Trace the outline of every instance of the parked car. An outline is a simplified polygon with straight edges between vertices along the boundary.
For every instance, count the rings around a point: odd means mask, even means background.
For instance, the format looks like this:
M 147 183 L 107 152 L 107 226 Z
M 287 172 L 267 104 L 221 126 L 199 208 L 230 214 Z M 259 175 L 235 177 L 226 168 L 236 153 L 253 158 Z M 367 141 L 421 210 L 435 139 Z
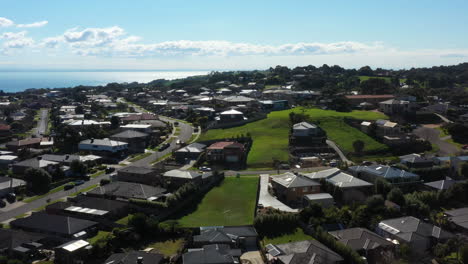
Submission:
M 14 193 L 8 193 L 6 196 L 6 200 L 10 203 L 12 203 L 16 201 L 16 194 Z
M 108 174 L 113 172 L 114 170 L 115 172 L 115 168 L 113 167 L 108 167 L 105 169 L 105 173 Z
M 465 150 L 468 149 L 468 145 L 463 145 L 462 148 L 463 149 Z
M 67 184 L 64 186 L 64 190 L 69 190 L 73 188 L 74 188 L 75 185 L 73 184 Z
M 165 143 L 164 145 L 163 143 L 159 149 L 159 151 L 162 151 L 168 148 L 170 145 L 169 143 Z
M 198 169 L 201 171 L 208 172 L 212 170 L 212 169 L 208 167 L 203 166 Z
M 77 186 L 84 184 L 86 182 L 83 180 L 78 180 L 74 182 L 74 185 Z

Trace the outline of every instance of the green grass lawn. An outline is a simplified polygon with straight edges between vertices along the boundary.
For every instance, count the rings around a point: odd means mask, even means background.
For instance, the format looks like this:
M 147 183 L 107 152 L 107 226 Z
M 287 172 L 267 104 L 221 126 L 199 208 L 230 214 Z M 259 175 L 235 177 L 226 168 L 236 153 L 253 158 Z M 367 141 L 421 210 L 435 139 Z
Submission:
M 81 190 L 71 194 L 69 195 L 72 197 L 76 196 L 82 193 L 87 192 L 99 186 L 99 184 L 95 184 L 93 185 L 92 185 Z
M 128 214 L 128 215 L 116 221 L 117 224 L 127 225 L 128 223 L 129 218 L 133 215 L 132 214 Z
M 92 177 L 90 178 L 95 178 L 104 174 L 105 174 L 105 170 L 100 170 L 102 171 L 98 171 L 88 176 Z
M 153 153 L 150 152 L 146 152 L 146 153 L 141 154 L 134 157 L 128 160 L 130 162 L 134 162 L 140 160 L 149 156 Z
M 179 238 L 177 239 L 173 239 L 162 241 L 155 242 L 147 246 L 147 248 L 152 248 L 160 253 L 166 257 L 170 257 L 176 254 L 177 254 L 178 250 L 182 248 L 184 242 L 184 238 Z
M 280 235 L 282 236 L 272 237 L 267 237 L 263 238 L 262 242 L 264 245 L 273 244 L 280 244 L 294 242 L 313 239 L 312 237 L 304 233 L 302 229 L 301 228 L 297 228 L 294 233 L 286 234 Z
M 283 161 L 288 161 L 288 157 L 289 112 L 302 112 L 302 108 L 295 108 L 289 110 L 279 111 L 270 113 L 267 118 L 234 128 L 209 130 L 200 137 L 198 141 L 229 138 L 244 134 L 250 133 L 253 139 L 253 144 L 247 159 L 247 164 L 249 168 L 266 168 L 271 167 L 272 161 L 276 159 Z M 318 123 L 326 131 L 329 138 L 337 143 L 345 153 L 353 151 L 352 142 L 358 139 L 365 141 L 365 150 L 374 150 L 383 149 L 387 146 L 379 143 L 359 130 L 350 126 L 343 122 L 343 118 L 348 117 L 363 120 L 373 120 L 386 118 L 386 116 L 380 113 L 368 111 L 336 112 L 336 111 L 316 109 L 304 109 L 305 113 L 311 117 L 312 121 Z
M 28 203 L 29 203 L 36 200 L 44 197 L 50 194 L 51 194 L 64 190 L 64 186 L 67 184 L 56 187 L 48 192 L 48 193 L 41 195 L 34 196 L 24 199 L 23 202 Z
M 93 245 L 94 244 L 99 240 L 106 237 L 110 234 L 111 234 L 111 232 L 103 231 L 98 231 L 98 232 L 95 236 L 88 239 L 87 240 L 89 243 Z
M 226 177 L 220 186 L 215 187 L 208 192 L 197 207 L 195 211 L 184 216 L 178 220 L 181 225 L 185 227 L 215 226 L 236 225 L 247 225 L 253 223 L 254 213 L 256 205 L 256 201 L 258 182 L 258 177 L 243 177 L 239 178 L 233 177 Z

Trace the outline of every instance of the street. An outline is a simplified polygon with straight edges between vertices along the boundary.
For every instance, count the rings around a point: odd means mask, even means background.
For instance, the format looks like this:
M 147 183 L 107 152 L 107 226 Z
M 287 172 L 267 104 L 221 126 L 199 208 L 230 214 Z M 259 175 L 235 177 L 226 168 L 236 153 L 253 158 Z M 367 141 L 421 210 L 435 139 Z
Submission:
M 436 153 L 440 156 L 451 156 L 456 155 L 459 151 L 456 146 L 453 145 L 448 142 L 445 141 L 440 139 L 439 134 L 440 136 L 440 131 L 437 129 L 425 126 L 420 126 L 422 127 L 416 128 L 413 132 L 414 134 L 421 138 L 425 140 L 428 140 L 431 144 L 435 144 L 439 147 L 439 151 Z
M 34 128 L 33 133 L 36 137 L 40 137 L 45 133 L 47 129 L 49 116 L 48 117 L 49 111 L 49 109 L 41 109 L 39 115 L 40 115 L 39 118 L 36 128 Z

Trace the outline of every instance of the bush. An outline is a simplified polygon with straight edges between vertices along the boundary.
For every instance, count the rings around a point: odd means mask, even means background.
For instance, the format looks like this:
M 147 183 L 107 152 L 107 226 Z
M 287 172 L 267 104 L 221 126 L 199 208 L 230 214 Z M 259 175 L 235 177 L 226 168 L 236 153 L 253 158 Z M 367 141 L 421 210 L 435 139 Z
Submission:
M 100 182 L 101 187 L 102 186 L 110 183 L 110 180 L 108 179 L 101 179 Z

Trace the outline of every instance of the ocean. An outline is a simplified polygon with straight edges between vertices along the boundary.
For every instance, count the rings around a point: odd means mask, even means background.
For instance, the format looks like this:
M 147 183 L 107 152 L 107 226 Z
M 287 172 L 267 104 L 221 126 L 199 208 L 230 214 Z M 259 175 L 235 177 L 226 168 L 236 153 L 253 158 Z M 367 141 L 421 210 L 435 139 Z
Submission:
M 165 79 L 170 80 L 206 74 L 210 71 L 0 71 L 0 90 L 7 92 L 19 92 L 31 88 L 66 88 L 81 85 L 89 85 L 93 86 L 100 85 L 105 85 L 114 82 L 120 83 L 127 82 L 133 82 L 146 83 L 158 79 Z

